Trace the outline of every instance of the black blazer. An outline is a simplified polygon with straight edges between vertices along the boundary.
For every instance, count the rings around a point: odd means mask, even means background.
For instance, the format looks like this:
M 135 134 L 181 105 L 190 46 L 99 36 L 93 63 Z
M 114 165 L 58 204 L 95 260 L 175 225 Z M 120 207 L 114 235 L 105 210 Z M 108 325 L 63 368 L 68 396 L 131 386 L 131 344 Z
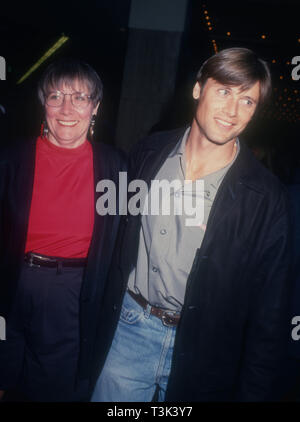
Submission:
M 251 152 L 241 143 L 240 153 L 222 181 L 211 211 L 203 241 L 196 253 L 191 271 L 187 281 L 185 300 L 179 325 L 177 329 L 172 365 L 166 395 L 166 401 L 216 401 L 231 400 L 254 401 L 268 400 L 274 397 L 272 389 L 288 334 L 287 303 L 289 289 L 288 274 L 290 262 L 290 236 L 287 195 L 279 181 L 257 161 Z M 129 275 L 136 263 L 140 225 L 140 216 L 126 216 L 121 219 L 118 237 L 101 310 L 93 360 L 92 383 L 94 383 L 104 363 L 119 318 L 122 301 Z M 149 184 L 185 130 L 170 132 L 157 133 L 147 138 L 137 146 L 131 160 L 133 177 L 145 180 Z
M 34 176 L 36 140 L 29 140 L 20 142 L 2 151 L 0 157 L 0 272 L 1 276 L 0 287 L 0 315 L 5 317 L 8 313 L 15 293 L 22 261 L 23 263 Z M 95 193 L 95 217 L 93 234 L 88 257 L 88 262 L 82 286 L 80 302 L 80 327 L 81 333 L 80 340 L 79 379 L 86 379 L 88 372 L 88 365 L 93 346 L 99 308 L 115 241 L 119 220 L 119 216 L 100 216 L 96 211 L 96 202 L 101 194 Z M 102 179 L 110 179 L 118 186 L 119 171 L 126 171 L 127 164 L 125 158 L 121 152 L 108 145 L 102 143 L 92 142 L 94 167 L 94 176 L 95 186 Z

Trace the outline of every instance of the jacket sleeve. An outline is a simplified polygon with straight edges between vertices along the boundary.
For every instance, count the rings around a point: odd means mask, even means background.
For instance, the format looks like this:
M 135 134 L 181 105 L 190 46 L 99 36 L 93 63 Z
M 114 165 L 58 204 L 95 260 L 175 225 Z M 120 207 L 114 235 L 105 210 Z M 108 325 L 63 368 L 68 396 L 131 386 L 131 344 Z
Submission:
M 236 400 L 241 401 L 268 401 L 276 399 L 276 388 L 280 373 L 280 367 L 283 361 L 285 351 L 290 333 L 290 325 L 288 319 L 288 305 L 290 289 L 289 270 L 290 272 L 291 250 L 290 221 L 288 199 L 282 190 L 278 200 L 273 202 L 273 215 L 267 228 L 266 234 L 257 264 L 257 271 L 253 281 L 254 287 L 252 292 L 250 313 L 247 322 L 244 340 L 244 348 L 240 365 L 240 375 L 238 383 Z

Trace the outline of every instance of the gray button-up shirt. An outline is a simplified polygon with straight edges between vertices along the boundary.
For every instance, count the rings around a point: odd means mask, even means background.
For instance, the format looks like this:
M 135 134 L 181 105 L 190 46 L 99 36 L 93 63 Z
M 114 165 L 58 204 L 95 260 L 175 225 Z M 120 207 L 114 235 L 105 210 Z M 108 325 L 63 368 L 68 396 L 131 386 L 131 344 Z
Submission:
M 225 167 L 204 177 L 204 189 L 198 190 L 195 182 L 185 183 L 185 147 L 190 128 L 188 128 L 183 137 L 179 141 L 158 172 L 155 179 L 159 181 L 166 180 L 170 182 L 177 180 L 179 185 L 161 195 L 159 203 L 159 215 L 151 215 L 149 206 L 148 215 L 143 215 L 141 219 L 141 225 L 138 254 L 136 268 L 129 274 L 128 288 L 136 293 L 140 293 L 151 305 L 174 311 L 181 311 L 184 299 L 187 279 L 192 266 L 196 251 L 201 246 L 211 208 L 218 189 L 226 173 L 236 158 L 239 152 L 239 143 L 237 139 L 237 150 L 234 160 Z M 187 221 L 191 221 L 190 211 L 184 205 L 188 197 L 193 198 L 197 205 L 204 204 L 204 214 L 199 212 L 200 218 L 195 218 L 193 225 L 187 225 Z M 162 215 L 163 202 L 167 198 L 171 203 L 169 215 Z M 153 193 L 151 189 L 146 200 L 152 201 Z M 178 209 L 182 211 L 179 216 Z

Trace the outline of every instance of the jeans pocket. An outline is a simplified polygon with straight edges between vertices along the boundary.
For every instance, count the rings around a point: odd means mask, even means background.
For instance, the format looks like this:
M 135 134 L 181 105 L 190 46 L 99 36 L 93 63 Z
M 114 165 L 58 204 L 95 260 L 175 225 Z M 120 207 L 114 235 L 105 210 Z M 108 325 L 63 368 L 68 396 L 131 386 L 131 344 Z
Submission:
M 143 316 L 143 311 L 135 310 L 137 309 L 128 308 L 123 304 L 121 311 L 120 318 L 120 320 L 128 324 L 132 325 L 140 321 Z

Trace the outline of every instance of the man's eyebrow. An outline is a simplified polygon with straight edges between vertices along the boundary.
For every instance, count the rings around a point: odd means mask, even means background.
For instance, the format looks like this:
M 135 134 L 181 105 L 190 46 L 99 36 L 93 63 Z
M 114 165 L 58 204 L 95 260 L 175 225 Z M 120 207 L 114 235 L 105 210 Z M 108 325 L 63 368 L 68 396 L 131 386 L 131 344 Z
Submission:
M 222 88 L 226 88 L 226 89 L 230 90 L 232 89 L 232 85 L 222 84 L 223 83 L 218 83 L 217 86 L 217 88 L 222 89 Z

